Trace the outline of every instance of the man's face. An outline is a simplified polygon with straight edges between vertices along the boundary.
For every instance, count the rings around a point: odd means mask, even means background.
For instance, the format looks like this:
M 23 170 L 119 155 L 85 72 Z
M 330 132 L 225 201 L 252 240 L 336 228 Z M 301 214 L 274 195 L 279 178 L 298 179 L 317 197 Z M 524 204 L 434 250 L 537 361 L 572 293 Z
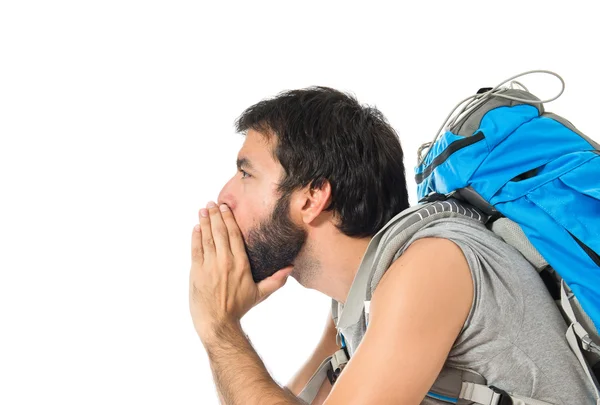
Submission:
M 290 216 L 290 196 L 278 196 L 277 185 L 283 174 L 283 167 L 272 157 L 273 141 L 267 141 L 260 133 L 249 129 L 244 143 L 238 154 L 238 172 L 221 190 L 218 201 L 226 204 L 231 208 L 243 236 L 254 280 L 258 282 L 270 276 L 279 270 L 292 264 L 305 244 L 307 235 L 305 230 L 293 222 Z

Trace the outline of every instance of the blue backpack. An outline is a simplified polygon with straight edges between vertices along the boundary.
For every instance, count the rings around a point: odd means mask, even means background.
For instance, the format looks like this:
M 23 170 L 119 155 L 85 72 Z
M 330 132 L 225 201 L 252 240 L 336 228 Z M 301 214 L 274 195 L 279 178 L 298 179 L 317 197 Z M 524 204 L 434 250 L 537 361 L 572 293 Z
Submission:
M 546 71 L 532 71 L 510 78 L 494 88 L 485 88 L 460 103 L 450 115 L 434 140 L 419 148 L 419 163 L 415 170 L 419 198 L 424 202 L 450 196 L 467 202 L 490 216 L 489 227 L 518 249 L 534 264 L 561 308 L 570 327 L 579 339 L 579 345 L 586 351 L 598 352 L 586 356 L 597 374 L 600 368 L 600 340 L 597 333 L 600 328 L 600 145 L 579 131 L 568 120 L 544 110 L 544 103 L 558 98 L 564 89 L 564 80 L 554 73 Z M 561 93 L 553 99 L 542 101 L 533 95 L 520 83 L 512 81 L 508 87 L 500 87 L 519 76 L 536 72 L 550 73 L 562 82 Z

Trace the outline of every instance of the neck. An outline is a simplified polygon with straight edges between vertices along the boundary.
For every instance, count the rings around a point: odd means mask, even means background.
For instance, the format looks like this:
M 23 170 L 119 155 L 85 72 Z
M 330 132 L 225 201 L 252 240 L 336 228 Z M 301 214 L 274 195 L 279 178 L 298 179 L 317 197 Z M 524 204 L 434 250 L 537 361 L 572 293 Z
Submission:
M 296 260 L 295 268 L 291 275 L 304 287 L 319 291 L 341 303 L 345 303 L 353 281 L 371 238 L 354 238 L 346 236 L 334 227 L 324 227 L 311 231 L 303 250 Z

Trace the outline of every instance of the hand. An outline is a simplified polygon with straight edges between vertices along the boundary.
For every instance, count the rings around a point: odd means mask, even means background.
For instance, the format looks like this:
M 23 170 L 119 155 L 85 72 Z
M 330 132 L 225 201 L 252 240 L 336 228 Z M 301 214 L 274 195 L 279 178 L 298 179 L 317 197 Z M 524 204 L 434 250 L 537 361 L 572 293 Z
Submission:
M 201 209 L 199 213 L 200 224 L 195 227 L 192 234 L 192 263 L 190 273 L 190 286 L 189 291 L 190 311 L 195 328 L 202 341 L 209 339 L 223 327 L 233 324 L 239 324 L 240 319 L 252 308 L 284 285 L 293 267 L 283 268 L 273 275 L 257 284 L 253 279 L 241 232 L 230 209 L 223 203 L 219 208 L 212 202 L 207 205 L 207 209 Z

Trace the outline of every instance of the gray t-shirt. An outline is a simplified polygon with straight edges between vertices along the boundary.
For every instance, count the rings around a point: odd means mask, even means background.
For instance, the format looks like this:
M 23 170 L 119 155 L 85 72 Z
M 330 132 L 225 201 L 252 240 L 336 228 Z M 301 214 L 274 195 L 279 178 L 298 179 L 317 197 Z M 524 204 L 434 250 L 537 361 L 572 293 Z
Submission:
M 592 387 L 565 338 L 567 326 L 541 279 L 533 267 L 515 249 L 504 242 L 480 223 L 462 218 L 447 218 L 434 221 L 420 230 L 398 252 L 397 257 L 415 240 L 430 237 L 444 238 L 452 241 L 462 249 L 470 268 L 474 286 L 474 298 L 470 312 L 460 334 L 450 352 L 446 365 L 476 372 L 486 378 L 488 383 L 513 394 L 563 405 L 594 403 Z M 343 331 L 352 355 L 361 341 L 366 329 L 363 315 L 357 324 Z

